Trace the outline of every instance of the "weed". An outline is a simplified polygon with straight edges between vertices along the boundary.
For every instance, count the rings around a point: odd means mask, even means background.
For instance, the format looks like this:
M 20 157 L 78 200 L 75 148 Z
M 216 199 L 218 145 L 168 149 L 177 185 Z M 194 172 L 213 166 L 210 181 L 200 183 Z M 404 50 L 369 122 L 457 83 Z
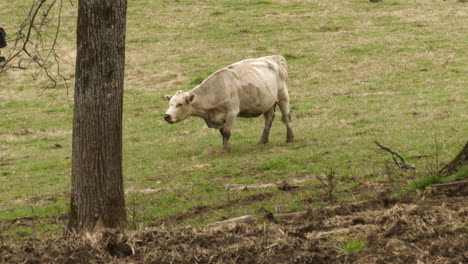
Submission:
M 336 247 L 338 251 L 340 251 L 344 253 L 351 253 L 359 251 L 365 249 L 367 246 L 365 242 L 361 240 L 355 239 L 352 239 L 342 244 L 344 245 L 338 246 Z
M 325 176 L 319 176 L 318 178 L 325 186 L 325 191 L 328 198 L 328 201 L 334 201 L 335 199 L 336 194 L 337 174 L 332 170 L 328 171 L 330 172 L 325 173 Z

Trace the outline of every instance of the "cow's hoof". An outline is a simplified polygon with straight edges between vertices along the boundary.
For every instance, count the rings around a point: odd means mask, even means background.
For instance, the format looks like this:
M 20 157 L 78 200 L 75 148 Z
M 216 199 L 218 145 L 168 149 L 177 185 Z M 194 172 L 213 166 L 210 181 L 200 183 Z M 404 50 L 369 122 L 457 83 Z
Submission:
M 224 149 L 220 152 L 222 153 L 226 153 L 226 154 L 230 152 L 230 148 L 226 149 Z

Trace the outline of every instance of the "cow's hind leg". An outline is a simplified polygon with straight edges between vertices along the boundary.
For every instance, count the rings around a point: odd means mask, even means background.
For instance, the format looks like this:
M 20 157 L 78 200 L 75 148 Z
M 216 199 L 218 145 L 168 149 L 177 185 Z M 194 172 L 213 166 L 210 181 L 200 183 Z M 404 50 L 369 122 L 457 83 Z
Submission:
M 291 125 L 291 112 L 290 108 L 289 99 L 287 95 L 286 96 L 286 97 L 280 99 L 278 103 L 278 107 L 279 106 L 282 113 L 282 120 L 286 126 L 287 130 L 287 135 L 286 142 L 291 143 L 289 142 L 293 142 L 294 138 Z
M 265 125 L 261 139 L 259 143 L 260 144 L 265 144 L 268 142 L 270 130 L 272 125 L 273 120 L 274 120 L 276 104 L 274 104 L 268 111 L 264 113 L 265 123 Z

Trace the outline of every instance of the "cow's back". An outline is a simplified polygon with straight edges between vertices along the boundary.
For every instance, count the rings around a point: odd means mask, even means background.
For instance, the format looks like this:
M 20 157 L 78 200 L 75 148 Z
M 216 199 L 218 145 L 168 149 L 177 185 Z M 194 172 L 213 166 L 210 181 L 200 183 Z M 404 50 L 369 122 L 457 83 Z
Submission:
M 278 99 L 278 94 L 287 88 L 285 84 L 287 76 L 287 66 L 286 61 L 282 56 L 274 55 L 276 56 L 271 56 L 254 59 L 249 59 L 230 65 L 227 69 L 234 71 L 237 77 L 237 83 L 235 89 L 237 89 L 240 103 L 240 116 L 249 117 L 261 115 L 274 105 Z
M 233 70 L 239 74 L 242 79 L 245 74 L 249 75 L 253 70 L 260 71 L 264 72 L 262 73 L 271 72 L 281 80 L 284 81 L 287 79 L 287 63 L 283 56 L 277 55 L 268 56 L 259 58 L 252 59 L 248 59 L 232 64 L 226 68 Z
M 197 94 L 203 94 L 203 101 L 201 103 L 210 108 L 220 108 L 220 112 L 227 107 L 237 109 L 240 117 L 254 117 L 262 114 L 275 105 L 282 93 L 287 92 L 286 80 L 287 78 L 287 62 L 282 56 L 276 55 L 252 59 L 247 59 L 230 65 L 214 73 L 192 91 Z

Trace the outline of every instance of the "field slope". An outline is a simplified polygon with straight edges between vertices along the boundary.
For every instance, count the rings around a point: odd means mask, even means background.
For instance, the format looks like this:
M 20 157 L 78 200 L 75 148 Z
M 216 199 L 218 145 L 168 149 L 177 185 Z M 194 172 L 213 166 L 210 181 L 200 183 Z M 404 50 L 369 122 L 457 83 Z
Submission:
M 128 1 L 127 46 L 124 115 L 124 177 L 130 229 L 161 225 L 203 227 L 213 222 L 244 215 L 263 216 L 266 212 L 281 213 L 311 209 L 339 202 L 357 202 L 375 198 L 380 192 L 389 190 L 396 195 L 405 191 L 406 183 L 436 171 L 456 155 L 468 138 L 467 31 L 468 6 L 460 1 L 390 0 L 374 3 L 364 0 L 341 1 L 293 0 L 247 1 L 209 0 Z M 37 68 L 23 71 L 9 71 L 0 77 L 0 241 L 7 241 L 35 237 L 53 237 L 61 233 L 67 217 L 70 182 L 73 78 L 68 88 L 62 83 L 53 88 L 43 73 L 36 74 Z M 191 118 L 180 124 L 168 125 L 162 117 L 168 105 L 164 95 L 190 89 L 216 70 L 239 60 L 273 54 L 281 54 L 288 60 L 295 143 L 285 144 L 286 132 L 277 112 L 268 145 L 257 146 L 263 127 L 263 119 L 238 119 L 231 138 L 231 154 L 221 154 L 221 137 L 218 131 L 207 128 L 201 119 Z M 64 74 L 73 74 L 76 12 L 76 1 L 64 1 L 59 47 Z M 12 38 L 29 7 L 27 1 L 2 0 L 0 4 L 1 25 Z M 379 150 L 374 141 L 395 150 L 417 169 L 403 170 L 394 167 L 389 153 Z M 272 184 L 285 181 L 292 187 L 236 190 L 222 187 L 227 184 Z M 2 56 L 11 52 L 11 45 L 1 50 Z M 360 242 L 352 242 L 349 248 L 361 248 Z

